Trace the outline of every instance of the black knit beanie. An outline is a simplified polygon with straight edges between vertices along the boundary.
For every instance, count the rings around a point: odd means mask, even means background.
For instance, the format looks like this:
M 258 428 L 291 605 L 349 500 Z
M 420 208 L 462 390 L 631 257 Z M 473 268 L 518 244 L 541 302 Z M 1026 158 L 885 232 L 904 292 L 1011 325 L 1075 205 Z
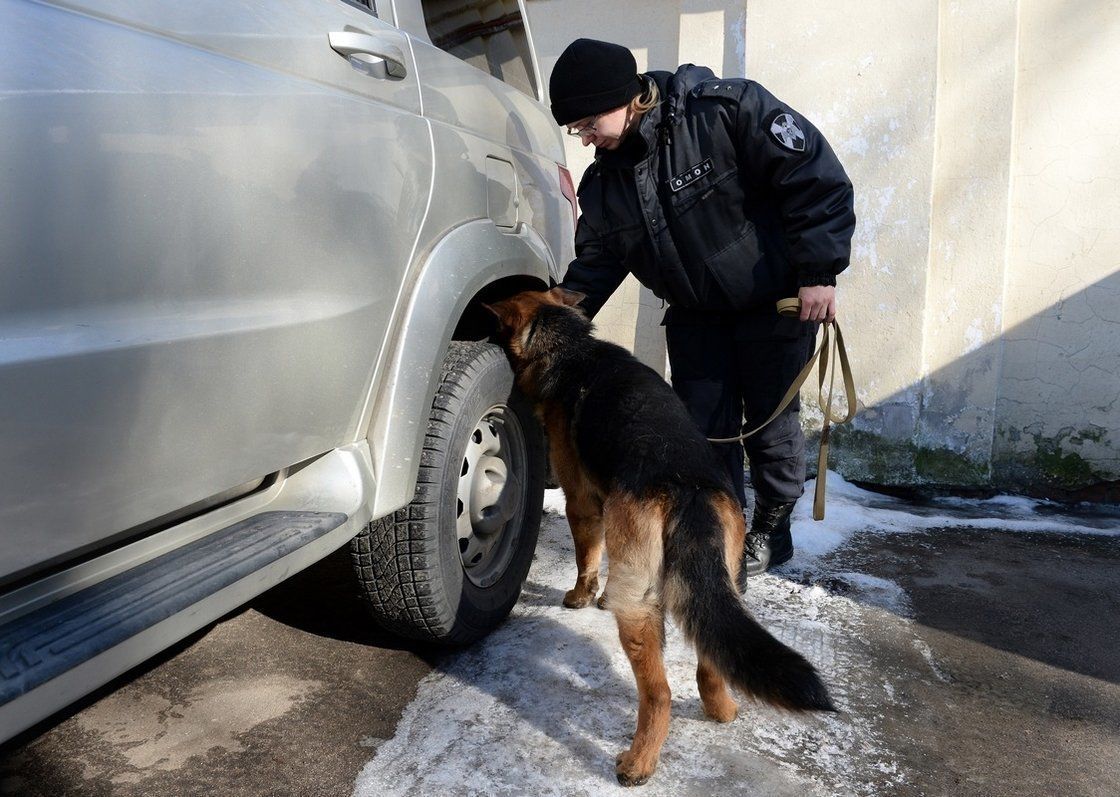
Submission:
M 642 83 L 638 76 L 636 61 L 629 49 L 619 45 L 591 39 L 581 38 L 571 43 L 559 57 L 550 77 L 550 90 L 551 110 L 558 124 L 563 125 L 625 105 L 642 91 Z

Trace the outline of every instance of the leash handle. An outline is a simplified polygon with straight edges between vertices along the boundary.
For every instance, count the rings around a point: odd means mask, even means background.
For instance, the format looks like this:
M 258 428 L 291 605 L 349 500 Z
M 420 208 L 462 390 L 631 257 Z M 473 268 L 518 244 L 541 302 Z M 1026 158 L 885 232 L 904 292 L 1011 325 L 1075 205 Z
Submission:
M 740 442 L 760 431 L 778 417 L 790 404 L 812 372 L 814 365 L 818 365 L 818 404 L 823 414 L 822 432 L 818 458 L 818 470 L 815 488 L 813 518 L 818 521 L 824 518 L 825 486 L 831 426 L 849 423 L 856 414 L 857 398 L 849 360 L 839 324 L 835 321 L 822 323 L 823 333 L 821 341 L 811 357 L 794 380 L 770 416 L 755 428 L 736 437 L 722 438 L 708 438 L 709 442 L 718 443 Z M 832 410 L 837 360 L 844 385 L 847 406 L 845 415 L 834 414 Z M 801 303 L 799 298 L 794 297 L 780 300 L 777 304 L 777 313 L 789 317 L 799 317 Z M 831 372 L 827 401 L 824 395 L 824 385 L 827 375 Z M 830 334 L 834 328 L 835 334 Z

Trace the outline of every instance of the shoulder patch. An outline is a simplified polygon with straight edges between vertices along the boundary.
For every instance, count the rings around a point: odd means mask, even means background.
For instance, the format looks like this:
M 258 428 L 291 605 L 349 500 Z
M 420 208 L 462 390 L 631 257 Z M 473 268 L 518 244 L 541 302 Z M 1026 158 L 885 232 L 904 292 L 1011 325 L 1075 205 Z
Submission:
M 774 141 L 787 150 L 794 152 L 804 152 L 806 145 L 806 135 L 792 115 L 787 112 L 780 111 L 772 116 L 764 123 L 768 134 Z

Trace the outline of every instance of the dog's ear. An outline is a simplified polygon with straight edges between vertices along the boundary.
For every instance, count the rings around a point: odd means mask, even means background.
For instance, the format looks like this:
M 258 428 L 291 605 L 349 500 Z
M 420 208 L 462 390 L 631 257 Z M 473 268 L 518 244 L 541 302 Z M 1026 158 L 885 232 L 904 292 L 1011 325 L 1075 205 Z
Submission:
M 567 289 L 561 286 L 557 286 L 548 291 L 551 295 L 565 305 L 572 307 L 576 306 L 588 296 L 584 293 Z
M 517 311 L 515 306 L 509 300 L 503 300 L 491 304 L 481 303 L 482 306 L 496 317 L 500 323 L 506 324 L 511 317 L 515 316 Z
M 516 327 L 520 320 L 520 314 L 517 307 L 509 301 L 500 301 L 493 304 L 481 303 L 483 307 L 495 316 L 498 328 L 503 329 Z
M 506 316 L 508 311 L 503 302 L 498 302 L 492 305 L 482 302 L 481 305 L 487 311 L 493 315 L 492 321 L 494 325 L 493 328 L 495 332 L 502 330 L 506 325 Z

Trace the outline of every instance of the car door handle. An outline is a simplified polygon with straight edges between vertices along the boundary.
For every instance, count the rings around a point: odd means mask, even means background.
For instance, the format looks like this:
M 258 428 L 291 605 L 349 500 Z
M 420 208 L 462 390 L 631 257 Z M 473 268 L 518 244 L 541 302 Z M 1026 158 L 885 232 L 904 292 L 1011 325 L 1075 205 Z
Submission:
M 347 59 L 358 70 L 373 77 L 384 79 L 401 79 L 407 76 L 407 69 L 403 52 L 399 47 L 381 40 L 372 35 L 351 31 L 329 32 L 328 37 L 331 48 Z

